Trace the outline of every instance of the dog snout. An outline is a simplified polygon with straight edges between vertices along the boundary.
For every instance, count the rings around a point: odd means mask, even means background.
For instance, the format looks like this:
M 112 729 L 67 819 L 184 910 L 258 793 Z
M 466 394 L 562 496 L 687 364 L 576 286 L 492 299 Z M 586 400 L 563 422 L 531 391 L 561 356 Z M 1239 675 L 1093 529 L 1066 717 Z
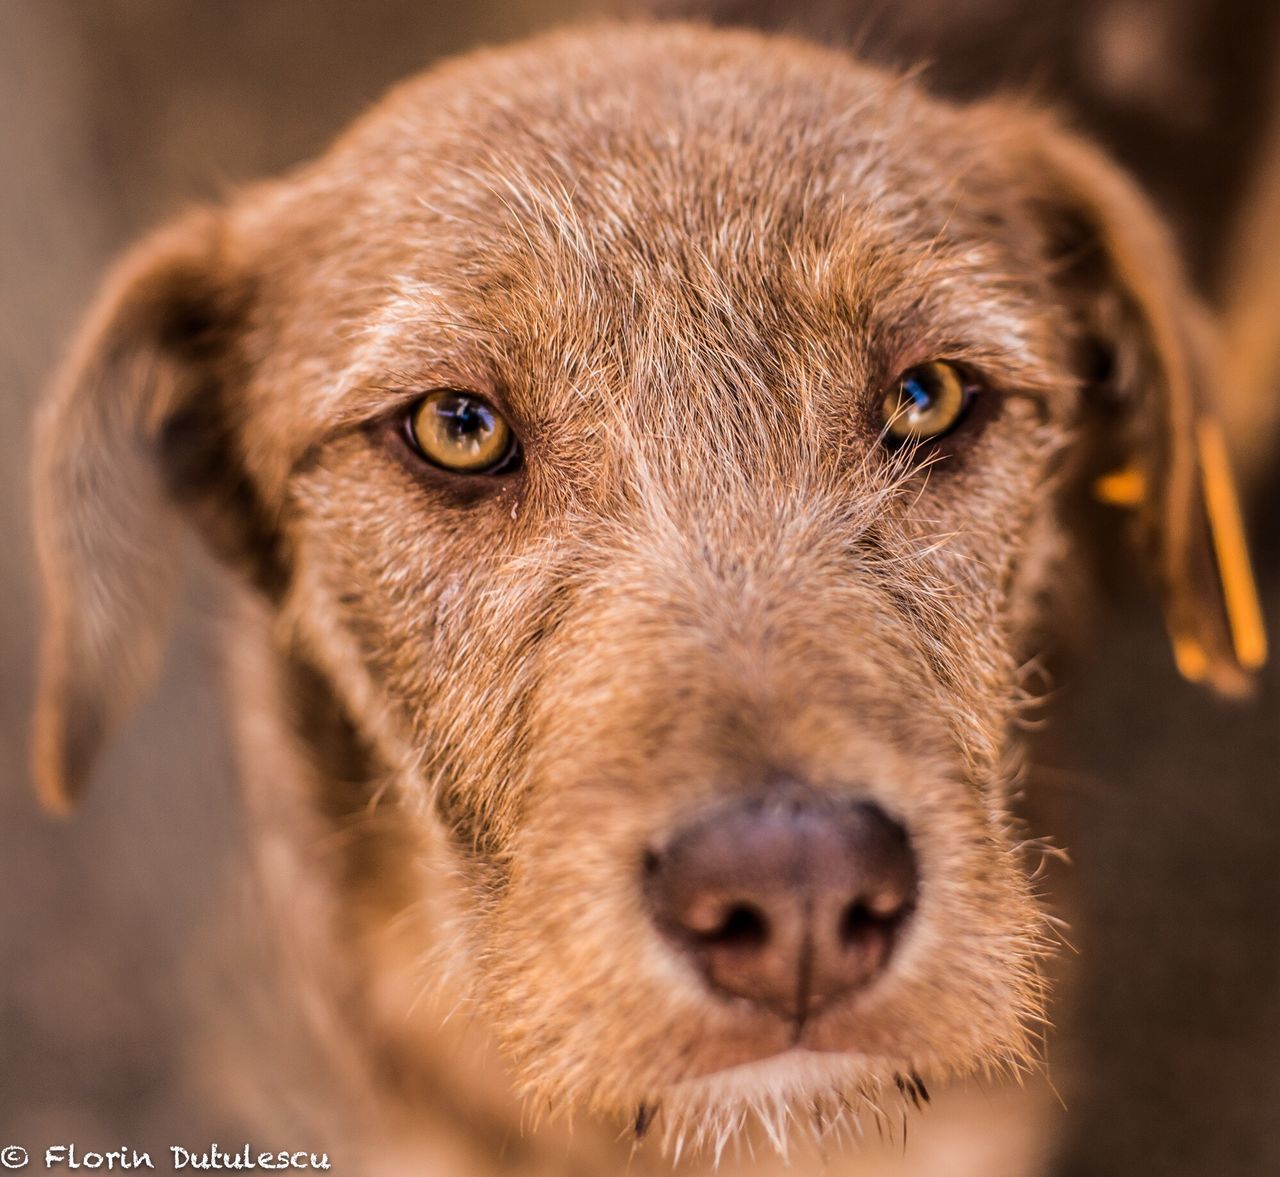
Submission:
M 662 852 L 651 852 L 646 859 L 646 885 L 655 921 L 665 936 L 695 960 L 712 988 L 751 1001 L 799 1024 L 842 996 L 862 988 L 882 972 L 915 903 L 918 881 L 915 857 L 905 830 L 871 802 L 858 802 L 839 809 L 810 803 L 779 807 L 748 802 L 701 820 L 676 835 Z

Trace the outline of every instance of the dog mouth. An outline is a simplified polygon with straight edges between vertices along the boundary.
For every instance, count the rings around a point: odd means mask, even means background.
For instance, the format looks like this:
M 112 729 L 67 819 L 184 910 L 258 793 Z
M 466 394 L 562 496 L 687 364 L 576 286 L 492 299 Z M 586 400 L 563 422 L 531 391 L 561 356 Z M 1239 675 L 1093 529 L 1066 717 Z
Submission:
M 794 1002 L 781 1007 L 722 994 L 709 984 L 710 997 L 730 1013 L 729 1023 L 721 1021 L 719 1034 L 703 1040 L 697 1067 L 674 1085 L 680 1089 L 722 1084 L 748 1091 L 762 1086 L 771 1090 L 792 1085 L 788 1079 L 862 1076 L 902 1065 L 897 1053 L 877 1029 L 881 990 L 890 1002 L 888 977 L 872 980 L 852 991 L 842 991 L 819 1000 L 811 993 L 798 995 Z

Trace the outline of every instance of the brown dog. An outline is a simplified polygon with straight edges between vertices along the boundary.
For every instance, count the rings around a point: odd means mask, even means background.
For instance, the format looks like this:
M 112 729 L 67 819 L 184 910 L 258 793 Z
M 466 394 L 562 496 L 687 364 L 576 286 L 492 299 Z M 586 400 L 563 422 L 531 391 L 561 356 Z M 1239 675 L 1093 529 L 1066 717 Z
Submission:
M 172 527 L 184 516 L 239 575 L 246 595 L 236 651 L 246 780 L 274 890 L 334 1019 L 382 1083 L 371 1102 L 479 1139 L 500 1135 L 466 1066 L 441 1061 L 442 1030 L 421 992 L 466 1005 L 493 1035 L 529 1108 L 575 1109 L 668 1141 L 724 1145 L 752 1110 L 779 1141 L 792 1123 L 824 1130 L 922 1097 L 932 1080 L 1032 1064 L 1045 927 L 1008 811 L 1027 661 L 1044 637 L 1050 590 L 1072 559 L 1064 492 L 1116 466 L 1105 493 L 1134 503 L 1183 670 L 1229 693 L 1243 690 L 1264 649 L 1212 414 L 1212 336 L 1155 214 L 1112 164 L 1045 116 L 1006 102 L 955 108 L 925 97 L 914 84 L 801 42 L 678 26 L 573 32 L 455 62 L 399 89 L 314 164 L 159 232 L 123 263 L 95 312 L 40 427 L 39 531 L 50 606 L 37 733 L 37 770 L 45 800 L 64 809 L 155 666 L 174 569 Z

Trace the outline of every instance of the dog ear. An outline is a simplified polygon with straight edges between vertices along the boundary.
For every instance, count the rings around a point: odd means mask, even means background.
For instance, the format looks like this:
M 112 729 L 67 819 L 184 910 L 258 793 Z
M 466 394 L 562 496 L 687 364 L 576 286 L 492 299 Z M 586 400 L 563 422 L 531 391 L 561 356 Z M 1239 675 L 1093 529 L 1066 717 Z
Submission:
M 1133 183 L 1096 148 L 1046 121 L 1025 141 L 1037 187 L 1032 197 L 1055 252 L 1056 279 L 1071 300 L 1087 372 L 1086 395 L 1099 439 L 1114 469 L 1094 483 L 1100 500 L 1133 509 L 1136 539 L 1154 569 L 1178 668 L 1187 679 L 1206 682 L 1224 694 L 1243 695 L 1266 658 L 1267 644 L 1228 457 L 1214 407 L 1221 370 L 1214 324 L 1192 291 L 1170 232 Z
M 157 669 L 178 574 L 176 502 L 192 511 L 216 545 L 230 551 L 243 527 L 243 485 L 223 421 L 226 389 L 235 378 L 237 325 L 245 314 L 249 290 L 233 271 L 220 214 L 199 210 L 145 241 L 123 259 L 105 285 L 38 421 L 35 460 L 36 536 L 46 602 L 35 717 L 34 768 L 40 797 L 54 811 L 66 811 L 81 791 L 100 745 L 137 699 Z

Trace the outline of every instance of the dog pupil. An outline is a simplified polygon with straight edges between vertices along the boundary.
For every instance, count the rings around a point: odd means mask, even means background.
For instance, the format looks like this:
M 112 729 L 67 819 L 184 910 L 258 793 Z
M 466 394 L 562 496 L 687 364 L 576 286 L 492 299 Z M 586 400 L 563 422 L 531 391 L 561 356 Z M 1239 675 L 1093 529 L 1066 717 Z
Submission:
M 902 386 L 903 391 L 918 411 L 926 411 L 931 407 L 933 400 L 933 393 L 917 375 L 911 375 L 904 380 Z
M 447 419 L 449 430 L 457 440 L 471 440 L 488 432 L 491 426 L 486 412 L 479 406 L 459 399 L 441 406 L 441 414 Z

